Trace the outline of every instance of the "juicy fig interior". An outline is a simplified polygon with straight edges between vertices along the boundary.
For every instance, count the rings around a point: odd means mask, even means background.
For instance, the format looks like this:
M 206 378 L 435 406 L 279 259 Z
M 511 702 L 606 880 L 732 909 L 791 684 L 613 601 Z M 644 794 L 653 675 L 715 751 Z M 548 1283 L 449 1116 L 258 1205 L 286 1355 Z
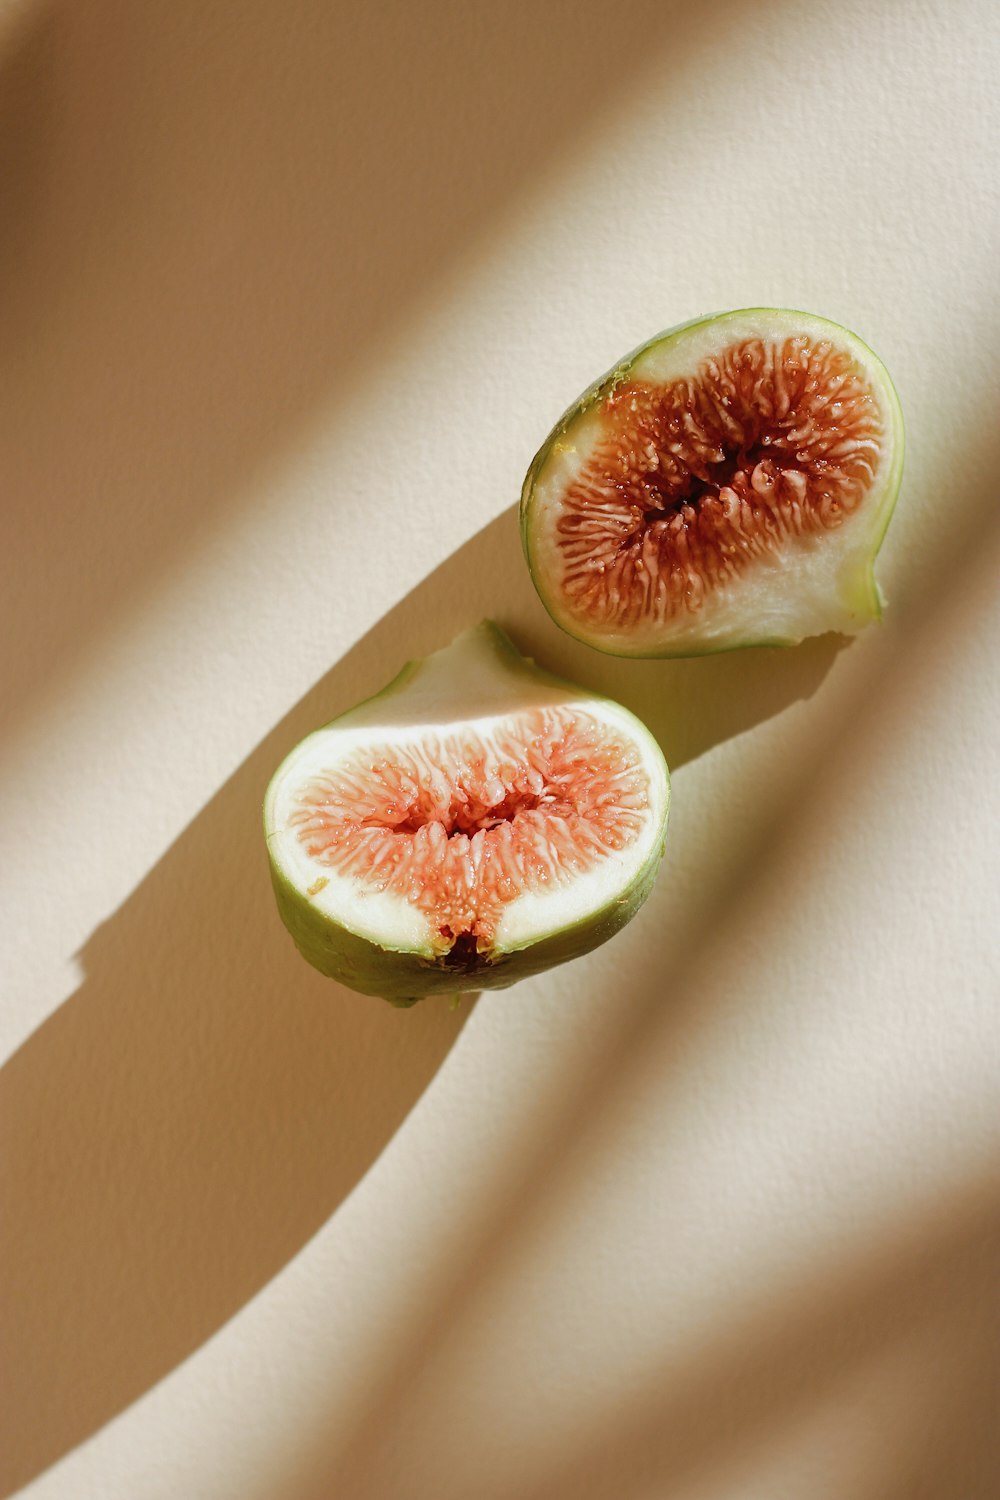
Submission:
M 649 780 L 636 748 L 586 713 L 558 708 L 522 714 L 488 735 L 467 728 L 457 733 L 426 735 L 419 743 L 382 745 L 356 751 L 329 771 L 314 775 L 298 794 L 290 822 L 307 853 L 320 866 L 357 879 L 374 892 L 391 892 L 416 905 L 431 921 L 440 953 L 458 967 L 490 949 L 503 907 L 527 891 L 539 891 L 623 850 L 639 836 L 648 804 Z
M 563 591 L 574 613 L 602 626 L 629 627 L 641 619 L 663 622 L 701 610 L 712 588 L 737 577 L 761 557 L 778 554 L 788 538 L 814 535 L 837 528 L 858 509 L 875 476 L 883 434 L 878 402 L 864 374 L 846 352 L 827 340 L 798 335 L 772 342 L 756 338 L 737 343 L 703 362 L 694 376 L 659 385 L 636 379 L 616 386 L 603 402 L 604 436 L 563 495 L 555 533 L 564 564 Z

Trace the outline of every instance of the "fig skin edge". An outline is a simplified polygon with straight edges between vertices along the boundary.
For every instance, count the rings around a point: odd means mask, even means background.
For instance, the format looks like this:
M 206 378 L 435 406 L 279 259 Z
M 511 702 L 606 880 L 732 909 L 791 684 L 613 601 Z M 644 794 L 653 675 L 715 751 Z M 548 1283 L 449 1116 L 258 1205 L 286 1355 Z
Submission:
M 296 745 L 275 772 L 264 803 L 264 828 L 269 850 L 270 874 L 279 912 L 301 955 L 316 969 L 359 993 L 379 997 L 398 1007 L 407 1007 L 428 995 L 503 988 L 592 951 L 613 936 L 631 920 L 650 894 L 664 853 L 670 803 L 670 775 L 657 747 L 666 783 L 663 816 L 651 851 L 631 882 L 600 907 L 542 937 L 460 968 L 411 950 L 379 944 L 321 911 L 270 855 L 271 789 L 300 747 Z M 508 672 L 596 703 L 613 702 L 542 669 L 518 652 L 504 632 L 492 621 L 484 621 L 476 629 Z M 326 730 L 350 719 L 363 722 L 365 709 L 392 696 L 418 674 L 424 659 L 409 660 L 385 687 L 322 727 Z M 615 711 L 633 725 L 639 743 L 656 745 L 647 728 L 619 704 L 614 704 Z
M 856 346 L 866 357 L 869 368 L 881 375 L 880 390 L 894 438 L 894 462 L 884 485 L 885 493 L 877 532 L 873 532 L 865 577 L 861 578 L 866 623 L 880 621 L 885 601 L 875 577 L 875 564 L 898 499 L 904 464 L 905 426 L 898 393 L 881 359 L 865 341 L 844 326 L 826 318 L 796 309 L 753 307 L 695 317 L 656 334 L 642 342 L 596 380 L 564 411 L 531 461 L 522 486 L 519 509 L 519 526 L 523 555 L 540 601 L 554 623 L 566 634 L 603 654 L 625 659 L 685 659 L 747 649 L 789 647 L 800 644 L 800 640 L 761 636 L 734 643 L 665 643 L 661 649 L 630 650 L 621 645 L 599 641 L 558 614 L 534 564 L 532 538 L 534 488 L 552 450 L 582 416 L 629 379 L 635 362 L 654 346 L 690 330 L 713 324 L 723 329 L 727 321 L 776 314 L 787 319 L 801 319 L 805 325 L 828 328 L 834 341 Z

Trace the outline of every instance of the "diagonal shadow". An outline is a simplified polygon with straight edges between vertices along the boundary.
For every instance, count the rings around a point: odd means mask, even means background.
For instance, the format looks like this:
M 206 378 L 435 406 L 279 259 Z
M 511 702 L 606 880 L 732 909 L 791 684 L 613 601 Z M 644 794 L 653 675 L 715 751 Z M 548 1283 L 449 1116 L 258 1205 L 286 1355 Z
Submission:
M 333 1444 L 321 1434 L 282 1486 L 282 1499 L 309 1500 L 334 1493 L 366 1498 L 385 1494 L 386 1431 L 397 1432 L 446 1355 L 450 1338 L 475 1309 L 484 1290 L 496 1280 L 536 1216 L 544 1211 L 569 1163 L 580 1155 L 616 1102 L 627 1097 L 631 1078 L 653 1040 L 670 1030 L 679 1067 L 687 1040 L 705 1021 L 699 977 L 706 957 L 722 943 L 739 914 L 742 893 L 754 882 L 765 883 L 795 820 L 796 809 L 818 795 L 824 782 L 850 754 L 872 703 L 898 700 L 932 642 L 944 608 L 960 593 L 965 579 L 993 555 L 1000 523 L 996 499 L 994 443 L 989 436 L 988 448 L 970 460 L 970 469 L 985 476 L 979 486 L 962 489 L 963 514 L 945 535 L 934 538 L 933 556 L 914 557 L 912 575 L 934 591 L 926 598 L 918 588 L 896 613 L 898 650 L 889 672 L 885 662 L 876 674 L 860 672 L 839 731 L 812 759 L 778 768 L 773 801 L 750 842 L 705 896 L 702 920 L 692 926 L 675 952 L 649 954 L 642 973 L 631 975 L 628 1006 L 617 1039 L 573 1082 L 545 1138 L 533 1140 L 533 1148 L 438 1271 L 435 1291 L 422 1297 L 412 1323 L 395 1334 L 370 1399 L 344 1444 Z M 667 684 L 673 664 L 664 665 L 658 732 L 669 740 L 673 721 Z M 753 652 L 719 660 L 722 671 L 754 673 Z M 635 710 L 655 718 L 657 700 L 656 669 L 647 663 L 651 676 L 645 701 Z M 696 737 L 683 744 L 679 764 L 709 746 Z M 693 688 L 688 708 L 699 719 Z M 728 680 L 720 675 L 715 686 L 724 693 Z M 801 669 L 794 661 L 788 669 L 794 678 Z M 451 1500 L 447 1485 L 438 1500 Z M 724 1390 L 727 1375 L 715 1372 Z
M 936 1320 L 934 1341 L 926 1347 L 922 1384 L 934 1393 L 917 1420 L 899 1424 L 882 1448 L 883 1460 L 857 1500 L 936 1500 L 955 1493 L 967 1500 L 994 1500 L 1000 1468 L 1000 1425 L 997 1421 L 997 1392 L 1000 1388 L 1000 1312 L 997 1267 L 1000 1257 L 1000 1237 L 995 1223 L 984 1222 L 967 1247 L 975 1260 L 971 1263 L 958 1244 L 950 1262 L 948 1286 L 940 1286 L 942 1310 L 954 1309 L 953 1314 Z
M 656 735 L 673 770 L 717 745 L 774 716 L 815 692 L 849 641 L 833 634 L 806 641 L 795 649 L 759 648 L 698 659 L 669 661 L 627 660 L 604 655 L 569 638 L 552 623 L 536 594 L 524 562 L 518 533 L 517 506 L 510 507 L 460 548 L 366 634 L 336 670 L 344 675 L 345 690 L 337 695 L 344 706 L 381 685 L 397 662 L 433 651 L 475 620 L 490 616 L 508 632 L 521 651 L 538 659 L 545 667 L 587 687 L 613 697 L 636 713 Z
M 325 980 L 300 961 L 275 916 L 267 879 L 259 821 L 262 790 L 283 749 L 324 716 L 327 690 L 339 683 L 335 672 L 256 750 L 109 921 L 97 930 L 81 954 L 85 978 L 76 994 L 35 1032 L 0 1072 L 0 1123 L 5 1229 L 3 1254 L 5 1394 L 0 1449 L 0 1492 L 8 1495 L 103 1424 L 200 1345 L 297 1252 L 339 1205 L 380 1153 L 447 1056 L 465 1015 L 427 1005 L 410 1017 Z
M 259 808 L 266 781 L 286 751 L 308 731 L 380 687 L 405 658 L 432 649 L 484 613 L 491 613 L 549 665 L 614 693 L 649 721 L 677 765 L 816 688 L 841 643 L 827 639 L 787 652 L 755 651 L 702 663 L 621 663 L 562 637 L 538 603 L 522 561 L 514 510 L 507 511 L 457 552 L 375 626 L 263 742 L 82 952 L 84 980 L 75 996 L 36 1031 L 0 1073 L 0 1117 L 4 1136 L 8 1243 L 4 1276 L 9 1323 L 3 1342 L 17 1383 L 6 1399 L 2 1494 L 22 1484 L 119 1412 L 232 1316 L 324 1223 L 380 1152 L 446 1055 L 462 1020 L 431 1001 L 405 1016 L 323 980 L 300 961 L 274 915 L 264 867 Z
M 679 70 L 735 0 L 715 0 L 696 13 L 672 0 L 621 0 L 611 24 L 562 0 L 488 5 L 479 0 L 386 0 L 376 7 L 303 0 L 291 10 L 274 0 L 218 0 L 210 8 L 171 0 L 37 0 L 8 36 L 0 67 L 0 445 L 3 454 L 6 584 L 0 591 L 0 664 L 8 725 L 57 671 L 69 675 L 93 633 L 110 629 L 269 461 L 290 449 L 321 400 L 352 393 L 400 332 L 406 313 L 438 291 L 588 121 L 613 112 L 619 94 L 635 86 L 637 66 L 668 43 Z
M 995 1335 L 998 1306 L 997 1265 L 1000 1254 L 1000 1183 L 991 1171 L 942 1202 L 933 1220 L 895 1228 L 861 1258 L 768 1302 L 692 1352 L 667 1359 L 644 1378 L 643 1391 L 588 1425 L 563 1458 L 514 1492 L 484 1486 L 484 1496 L 515 1500 L 585 1500 L 613 1494 L 620 1500 L 657 1493 L 675 1494 L 722 1471 L 739 1472 L 779 1425 L 786 1428 L 833 1396 L 889 1350 L 916 1343 L 916 1360 L 933 1359 L 941 1385 L 972 1394 L 981 1379 L 995 1391 L 1000 1351 Z M 968 1411 L 963 1414 L 964 1443 L 951 1435 L 953 1492 L 987 1500 L 986 1480 L 992 1459 L 981 1443 L 992 1431 L 988 1420 L 972 1428 L 981 1442 L 968 1445 Z M 928 1433 L 907 1432 L 904 1448 L 912 1469 L 927 1464 Z M 923 1492 L 917 1483 L 898 1492 L 911 1498 Z

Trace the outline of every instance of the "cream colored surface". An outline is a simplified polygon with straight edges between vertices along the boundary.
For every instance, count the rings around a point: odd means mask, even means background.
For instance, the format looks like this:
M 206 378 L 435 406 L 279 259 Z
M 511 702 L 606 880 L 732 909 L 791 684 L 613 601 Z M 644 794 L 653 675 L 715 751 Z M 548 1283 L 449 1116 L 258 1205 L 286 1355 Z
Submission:
M 1000 1461 L 995 1410 L 1000 1219 L 997 990 L 998 574 L 998 27 L 995 0 L 552 4 L 126 3 L 29 0 L 0 12 L 0 455 L 3 485 L 0 911 L 3 915 L 4 1494 L 22 1485 L 32 1500 L 467 1500 L 993 1500 Z M 676 774 L 669 856 L 653 899 L 628 930 L 591 958 L 455 1013 L 431 1002 L 404 1014 L 340 991 L 301 964 L 272 911 L 257 817 L 266 779 L 295 739 L 485 612 L 552 667 L 621 698 L 656 729 Z M 854 641 L 680 663 L 616 663 L 561 638 L 539 607 L 519 559 L 512 509 L 526 464 L 552 421 L 595 374 L 653 330 L 704 311 L 755 303 L 806 306 L 858 330 L 896 375 L 910 433 L 904 490 L 880 565 L 888 619 Z

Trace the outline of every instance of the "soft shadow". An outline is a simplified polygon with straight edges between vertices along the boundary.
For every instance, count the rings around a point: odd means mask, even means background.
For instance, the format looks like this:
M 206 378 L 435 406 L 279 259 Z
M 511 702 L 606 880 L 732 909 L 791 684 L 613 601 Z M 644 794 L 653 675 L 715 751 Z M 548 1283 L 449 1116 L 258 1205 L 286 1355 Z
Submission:
M 482 614 L 492 614 L 544 662 L 623 698 L 659 732 L 676 765 L 816 688 L 837 649 L 831 641 L 784 653 L 754 652 L 701 664 L 617 662 L 566 640 L 541 609 L 523 565 L 514 510 L 508 510 L 459 550 L 374 627 L 259 747 L 116 914 L 92 938 L 81 955 L 86 978 L 78 993 L 31 1037 L 0 1074 L 0 1106 L 7 1149 L 10 1256 L 5 1282 L 14 1322 L 5 1344 L 18 1383 L 6 1407 L 12 1435 L 3 1472 L 4 1493 L 47 1466 L 169 1371 L 246 1302 L 326 1220 L 384 1146 L 441 1062 L 470 1006 L 453 1014 L 439 1001 L 403 1015 L 332 985 L 300 963 L 276 918 L 264 872 L 258 809 L 268 777 L 288 749 L 309 730 L 380 688 L 406 658 L 433 649 Z
M 357 691 L 350 667 L 336 668 L 255 751 L 112 918 L 97 930 L 81 954 L 85 978 L 76 995 L 36 1031 L 0 1073 L 0 1131 L 3 1137 L 5 1371 L 0 1491 L 8 1495 L 97 1429 L 186 1357 L 253 1296 L 329 1218 L 383 1149 L 445 1058 L 472 1007 L 433 1000 L 404 1013 L 324 979 L 300 960 L 276 915 L 267 878 L 260 822 L 262 789 L 285 749 Z
M 323 402 L 353 392 L 401 331 L 409 311 L 441 288 L 580 129 L 635 84 L 637 60 L 654 52 L 674 25 L 672 0 L 621 0 L 609 25 L 601 11 L 519 0 L 500 6 L 449 0 L 355 6 L 342 0 L 219 0 L 207 7 L 162 0 L 41 0 L 12 26 L 0 65 L 0 449 L 3 453 L 6 584 L 0 591 L 0 662 L 7 724 L 56 670 L 68 675 L 95 630 L 108 630 L 268 463 L 280 461 Z M 686 30 L 672 39 L 680 66 L 690 44 Z
M 659 740 L 671 769 L 676 769 L 719 744 L 776 715 L 815 692 L 848 641 L 836 635 L 817 638 L 792 649 L 752 649 L 699 659 L 658 661 L 616 659 L 574 641 L 552 623 L 533 588 L 521 551 L 516 507 L 510 507 L 439 566 L 357 644 L 341 664 L 358 696 L 378 689 L 401 662 L 437 649 L 469 625 L 484 617 L 492 618 L 508 632 L 519 649 L 547 668 L 591 690 L 607 694 L 628 707 L 646 723 Z M 352 698 L 346 693 L 340 707 L 348 707 Z
M 674 1069 L 682 1070 L 689 1047 L 712 1018 L 705 1011 L 702 976 L 715 950 L 731 941 L 749 885 L 767 889 L 797 818 L 849 758 L 856 778 L 873 773 L 858 754 L 859 740 L 875 704 L 901 722 L 921 694 L 921 663 L 936 641 L 944 615 L 995 555 L 1000 525 L 992 456 L 980 465 L 986 481 L 963 494 L 966 526 L 935 542 L 933 557 L 914 558 L 914 576 L 932 571 L 933 597 L 915 592 L 895 616 L 896 654 L 875 673 L 859 672 L 839 730 L 806 759 L 777 763 L 773 795 L 751 841 L 720 870 L 711 890 L 704 891 L 701 920 L 692 923 L 668 954 L 651 945 L 637 971 L 619 976 L 620 1031 L 566 1087 L 550 1126 L 500 1187 L 435 1274 L 412 1320 L 388 1337 L 379 1375 L 360 1417 L 342 1442 L 318 1431 L 280 1487 L 281 1500 L 316 1500 L 334 1493 L 369 1498 L 391 1492 L 405 1466 L 422 1473 L 421 1435 L 406 1423 L 431 1390 L 436 1411 L 447 1409 L 447 1389 L 433 1384 L 460 1332 L 517 1255 L 563 1186 L 586 1171 L 585 1158 L 610 1113 L 625 1099 L 650 1047 L 662 1048 L 669 1036 Z M 887 1341 L 919 1302 L 925 1276 L 941 1287 L 968 1263 L 981 1272 L 983 1257 L 995 1245 L 997 1202 L 994 1183 L 971 1183 L 950 1227 L 951 1205 L 943 1205 L 934 1219 L 903 1231 L 901 1278 L 906 1281 L 912 1251 L 914 1285 L 887 1309 L 882 1331 Z M 778 1371 L 771 1395 L 754 1393 L 754 1336 L 748 1342 L 719 1344 L 712 1369 L 696 1360 L 690 1372 L 711 1405 L 710 1384 L 719 1391 L 714 1447 L 705 1449 L 705 1427 L 680 1442 L 680 1473 L 740 1452 L 758 1430 L 779 1422 L 783 1401 L 794 1405 L 795 1393 Z M 889 1239 L 871 1243 L 869 1260 L 845 1267 L 829 1298 L 821 1288 L 786 1306 L 779 1286 L 768 1313 L 794 1355 L 808 1345 L 813 1299 L 823 1326 L 832 1330 L 831 1347 L 817 1350 L 816 1392 L 845 1367 L 837 1348 L 838 1311 L 864 1319 L 890 1281 L 897 1246 Z M 703 724 L 729 712 L 726 701 L 708 707 L 714 694 L 737 688 L 732 731 L 744 728 L 747 701 L 738 692 L 739 673 L 756 671 L 753 652 L 707 663 L 644 665 L 652 673 L 662 670 L 664 692 L 676 666 L 718 667 L 720 676 L 705 679 L 705 713 L 698 714 L 695 673 L 690 676 L 690 710 Z M 796 665 L 797 652 L 774 664 L 789 674 L 779 694 L 787 702 L 819 681 L 828 661 L 815 672 Z M 689 1409 L 680 1393 L 689 1375 L 684 1361 L 670 1371 L 671 1390 L 662 1393 L 673 1431 L 682 1432 Z M 572 1456 L 551 1469 L 552 1496 L 572 1495 L 583 1470 Z M 619 1451 L 618 1432 L 631 1433 L 632 1413 L 587 1449 L 595 1466 Z M 673 1491 L 669 1454 L 657 1444 L 656 1493 Z M 691 733 L 676 742 L 682 759 L 709 748 L 709 737 Z M 660 706 L 659 733 L 669 743 L 674 722 L 671 702 Z M 655 1431 L 660 1414 L 640 1408 L 635 1429 Z M 726 1428 L 728 1399 L 736 1400 L 732 1449 Z M 983 1350 L 975 1348 L 962 1370 L 981 1370 Z M 452 1500 L 453 1486 L 441 1483 L 435 1492 L 441 1500 Z M 504 1494 L 501 1473 L 483 1491 Z M 533 638 L 539 623 L 534 619 L 516 634 Z M 277 1493 L 270 1484 L 259 1492 L 264 1500 Z M 877 1320 L 870 1348 L 880 1342 Z M 668 866 L 660 884 L 675 878 Z
M 992 1455 L 983 1446 L 993 1428 L 983 1407 L 983 1391 L 998 1391 L 1000 1347 L 996 1337 L 1000 1251 L 1000 1192 L 993 1172 L 941 1203 L 932 1220 L 895 1227 L 854 1262 L 767 1300 L 748 1318 L 703 1343 L 694 1354 L 667 1355 L 660 1368 L 646 1372 L 642 1395 L 612 1406 L 598 1422 L 591 1421 L 562 1459 L 513 1491 L 486 1490 L 493 1500 L 597 1500 L 612 1493 L 619 1500 L 678 1493 L 730 1471 L 746 1479 L 753 1458 L 777 1430 L 785 1432 L 831 1397 L 848 1392 L 852 1383 L 888 1356 L 904 1354 L 903 1369 L 883 1377 L 884 1394 L 898 1393 L 901 1374 L 920 1398 L 925 1391 L 928 1365 L 935 1369 L 937 1390 L 946 1396 L 898 1430 L 883 1421 L 881 1454 L 902 1464 L 905 1484 L 883 1472 L 879 1498 L 957 1495 L 987 1498 Z M 937 1464 L 947 1461 L 950 1486 L 928 1487 L 927 1463 L 933 1454 Z M 850 1493 L 851 1500 L 869 1500 L 867 1487 Z M 941 1421 L 943 1405 L 953 1420 Z

